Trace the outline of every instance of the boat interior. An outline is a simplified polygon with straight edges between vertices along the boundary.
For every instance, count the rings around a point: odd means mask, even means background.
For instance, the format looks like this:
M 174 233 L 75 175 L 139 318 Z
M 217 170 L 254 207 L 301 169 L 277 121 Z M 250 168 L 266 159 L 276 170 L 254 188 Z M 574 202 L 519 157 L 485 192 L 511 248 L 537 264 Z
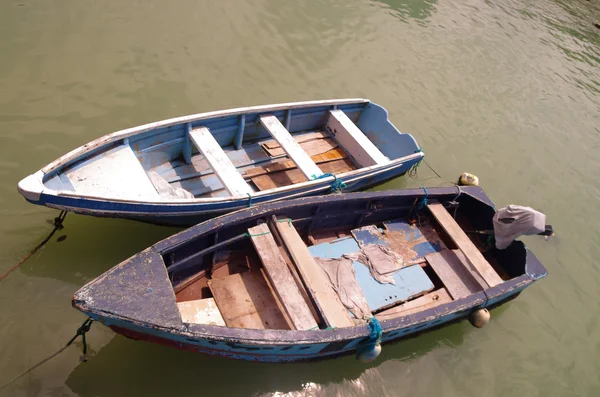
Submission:
M 370 316 L 385 320 L 417 313 L 473 294 L 525 273 L 525 249 L 520 241 L 501 251 L 488 246 L 483 237 L 464 231 L 490 229 L 494 209 L 470 196 L 464 195 L 454 200 L 431 202 L 423 206 L 422 198 L 411 196 L 405 198 L 320 206 L 251 220 L 218 233 L 199 237 L 162 255 L 173 286 L 178 307 L 184 323 L 207 324 L 236 328 L 304 330 L 348 327 L 363 324 Z M 384 270 L 383 283 L 376 266 L 368 266 L 369 259 L 392 266 Z
M 385 165 L 391 161 L 414 153 L 419 148 L 411 135 L 400 133 L 387 118 L 386 109 L 367 101 L 281 109 L 277 107 L 261 111 L 205 118 L 148 129 L 113 141 L 90 150 L 60 165 L 44 176 L 43 184 L 50 189 L 82 195 L 127 200 L 161 201 L 218 197 L 245 196 L 318 178 L 328 174 L 340 174 L 375 165 Z

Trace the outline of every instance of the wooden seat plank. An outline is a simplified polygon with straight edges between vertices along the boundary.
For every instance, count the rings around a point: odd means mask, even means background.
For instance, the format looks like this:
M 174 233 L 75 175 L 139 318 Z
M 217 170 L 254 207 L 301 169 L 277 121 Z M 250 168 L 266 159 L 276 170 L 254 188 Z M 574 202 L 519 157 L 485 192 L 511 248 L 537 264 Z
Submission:
M 310 157 L 295 140 L 289 132 L 274 115 L 268 115 L 266 116 L 261 116 L 260 120 L 262 124 L 287 154 L 297 165 L 297 166 L 308 179 L 321 176 L 323 173 Z
M 354 159 L 360 166 L 365 167 L 376 165 L 382 165 L 391 162 L 348 117 L 342 110 L 330 110 L 327 126 L 337 141 Z
M 263 278 L 251 271 L 226 276 L 222 278 L 209 280 L 208 284 L 227 327 L 257 329 L 290 329 L 290 328 L 271 291 Z
M 190 137 L 192 141 L 205 158 L 227 191 L 233 196 L 242 195 L 252 193 L 252 190 L 246 182 L 213 136 L 208 128 L 204 127 L 194 128 L 190 133 Z
M 276 228 L 279 233 L 297 268 L 299 273 L 305 284 L 307 290 L 313 299 L 327 326 L 332 327 L 348 327 L 354 325 L 347 310 L 343 305 L 328 279 L 327 275 L 323 269 L 316 263 L 308 249 L 293 225 L 289 222 L 282 222 L 281 221 L 275 222 Z
M 214 298 L 207 298 L 182 302 L 178 302 L 177 305 L 180 311 L 183 323 L 203 324 L 225 326 L 224 320 L 215 302 Z
M 445 250 L 424 256 L 426 260 L 441 280 L 453 299 L 459 299 L 485 289 L 476 280 L 470 272 L 459 259 L 455 253 L 449 250 Z
M 433 203 L 426 205 L 430 211 L 460 250 L 463 252 L 467 259 L 490 287 L 497 285 L 503 282 L 503 281 L 462 229 L 441 203 Z
M 296 330 L 309 330 L 317 327 L 317 323 L 310 310 L 309 306 L 302 296 L 298 287 L 271 233 L 267 224 L 264 223 L 248 229 L 253 244 L 262 262 L 271 283 L 271 285 Z
M 375 317 L 380 320 L 384 320 L 412 314 L 436 307 L 442 304 L 448 303 L 452 301 L 452 299 L 448 292 L 445 288 L 441 288 L 441 289 L 434 291 L 400 305 L 392 307 L 377 314 Z

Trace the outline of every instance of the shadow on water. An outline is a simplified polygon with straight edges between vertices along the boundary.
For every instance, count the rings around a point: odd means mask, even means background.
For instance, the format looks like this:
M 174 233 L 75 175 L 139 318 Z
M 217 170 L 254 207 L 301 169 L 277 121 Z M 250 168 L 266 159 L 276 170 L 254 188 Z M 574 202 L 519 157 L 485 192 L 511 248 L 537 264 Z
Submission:
M 465 321 L 406 339 L 384 345 L 382 355 L 374 363 L 366 364 L 360 362 L 350 355 L 322 361 L 306 363 L 274 364 L 253 363 L 208 356 L 127 339 L 119 335 L 114 338 L 85 364 L 78 365 L 66 380 L 66 385 L 74 392 L 81 396 L 92 396 L 177 395 L 250 395 L 274 393 L 284 393 L 300 390 L 308 383 L 323 385 L 357 379 L 367 370 L 395 360 L 408 361 L 419 358 L 438 348 L 460 346 L 472 327 Z
M 398 18 L 404 22 L 407 22 L 412 19 L 422 22 L 431 16 L 437 3 L 437 0 L 374 0 L 374 2 L 385 4 L 390 11 L 392 15 Z
M 72 284 L 81 285 L 96 277 L 131 256 L 157 242 L 183 229 L 180 228 L 156 226 L 135 221 L 115 219 L 103 219 L 87 216 L 69 214 L 64 223 L 64 229 L 57 232 L 44 248 L 27 263 L 22 267 L 22 271 L 29 276 L 46 277 L 61 280 Z M 67 237 L 62 242 L 58 242 L 62 235 Z

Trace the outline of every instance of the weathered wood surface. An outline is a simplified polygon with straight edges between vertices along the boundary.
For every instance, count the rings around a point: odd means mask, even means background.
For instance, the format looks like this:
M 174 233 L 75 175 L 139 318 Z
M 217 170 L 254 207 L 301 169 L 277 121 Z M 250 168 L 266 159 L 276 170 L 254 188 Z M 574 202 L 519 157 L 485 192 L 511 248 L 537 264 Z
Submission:
M 483 278 L 468 260 L 462 251 L 458 250 L 459 249 L 450 250 L 456 255 L 457 259 L 461 262 L 463 266 L 475 280 L 482 290 L 488 288 L 489 286 Z
M 265 280 L 253 272 L 246 272 L 211 280 L 208 283 L 217 305 L 227 326 L 235 328 L 266 329 L 290 329 L 288 324 Z
M 323 139 L 319 139 L 303 142 L 299 144 L 302 149 L 310 156 L 323 153 L 335 148 L 339 146 L 330 138 L 325 138 Z M 287 154 L 282 148 L 274 148 L 272 149 L 264 149 L 271 157 L 276 157 Z
M 385 320 L 412 314 L 436 307 L 442 304 L 451 302 L 453 300 L 445 288 L 441 288 L 441 289 L 434 291 L 415 299 L 394 307 L 385 310 L 375 315 L 375 317 L 380 320 Z
M 426 205 L 430 211 L 460 250 L 464 253 L 467 259 L 486 282 L 491 287 L 495 286 L 503 282 L 503 281 L 462 229 L 441 203 L 434 203 Z
M 276 162 L 263 166 L 256 167 L 246 170 L 244 174 L 244 178 L 251 178 L 262 175 L 280 171 L 284 171 L 297 168 L 295 163 L 291 160 L 286 160 L 284 161 Z M 310 156 L 311 158 L 316 164 L 320 164 L 341 159 L 347 158 L 346 152 L 339 148 L 335 148 L 324 153 Z
M 307 178 L 297 169 L 291 169 L 291 170 L 276 172 L 251 178 L 258 190 L 266 190 L 284 186 L 288 186 L 293 184 L 307 181 Z M 350 159 L 344 159 L 336 160 L 320 164 L 321 170 L 326 173 L 340 174 L 355 169 Z
M 455 253 L 449 250 L 445 250 L 424 256 L 426 260 L 438 276 L 454 300 L 468 296 L 484 289 L 479 284 L 470 272 L 457 257 Z
M 205 298 L 207 299 L 202 299 L 177 303 L 183 322 L 187 323 L 202 324 L 225 326 L 224 320 L 213 298 Z
M 323 173 L 319 168 L 312 160 L 309 156 L 295 140 L 292 136 L 275 116 L 260 116 L 260 120 L 263 125 L 271 135 L 281 146 L 290 158 L 295 162 L 297 166 L 308 179 L 322 175 Z
M 128 145 L 122 145 L 95 156 L 69 170 L 65 175 L 77 194 L 118 199 L 155 200 L 159 199 L 159 194 L 153 185 L 136 156 Z
M 192 141 L 205 158 L 223 185 L 232 196 L 243 195 L 253 191 L 243 178 L 226 154 L 212 135 L 207 127 L 200 127 L 192 130 L 190 136 Z
M 293 135 L 293 136 L 297 143 L 301 144 L 301 143 L 309 141 L 321 139 L 330 137 L 329 133 L 325 131 L 317 131 L 315 132 L 305 133 L 297 135 Z M 269 149 L 281 148 L 281 145 L 275 140 L 270 140 L 260 143 L 264 148 Z
M 275 223 L 277 229 L 299 272 L 304 282 L 309 293 L 312 297 L 316 305 L 318 310 L 329 327 L 348 327 L 354 325 L 346 309 L 341 302 L 337 294 L 332 287 L 324 270 L 316 263 L 305 244 L 293 225 L 289 222 L 280 220 Z
M 360 166 L 364 167 L 387 164 L 390 161 L 348 117 L 342 110 L 331 110 L 328 119 L 327 126 L 332 133 L 338 143 L 357 161 Z
M 253 244 L 263 264 L 272 287 L 280 301 L 295 329 L 302 330 L 307 330 L 317 327 L 317 323 L 311 313 L 310 309 L 302 296 L 290 271 L 271 233 L 267 224 L 264 223 L 248 229 Z

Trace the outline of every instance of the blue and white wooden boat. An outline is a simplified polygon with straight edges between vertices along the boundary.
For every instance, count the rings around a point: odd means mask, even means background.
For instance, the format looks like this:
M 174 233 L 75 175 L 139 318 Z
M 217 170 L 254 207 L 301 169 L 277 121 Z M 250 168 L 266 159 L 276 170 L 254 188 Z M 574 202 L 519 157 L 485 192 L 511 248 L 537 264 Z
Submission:
M 337 191 L 353 191 L 370 187 L 403 174 L 425 156 L 411 135 L 399 132 L 389 120 L 386 109 L 365 99 L 342 99 L 292 103 L 242 108 L 198 114 L 161 121 L 112 133 L 77 148 L 19 182 L 18 190 L 29 202 L 71 212 L 107 217 L 122 217 L 155 223 L 191 225 L 214 216 L 256 204 Z
M 484 236 L 464 230 L 490 230 L 496 208 L 479 187 L 439 188 L 357 193 L 309 197 L 270 203 L 234 212 L 204 222 L 157 243 L 113 268 L 77 291 L 73 298 L 73 307 L 127 337 L 198 352 L 244 360 L 279 362 L 318 359 L 360 351 L 378 337 L 388 342 L 479 313 L 514 298 L 524 289 L 547 274 L 544 267 L 521 241 L 514 241 L 504 250 L 486 246 Z M 375 244 L 402 257 L 403 265 L 389 273 L 395 284 L 377 282 L 363 264 L 354 260 L 346 268 L 346 278 L 327 276 L 321 261 L 343 261 L 342 255 L 363 252 Z M 353 302 L 363 299 L 369 308 L 359 316 L 340 291 L 355 285 Z M 377 332 L 373 318 L 377 318 L 382 332 Z

